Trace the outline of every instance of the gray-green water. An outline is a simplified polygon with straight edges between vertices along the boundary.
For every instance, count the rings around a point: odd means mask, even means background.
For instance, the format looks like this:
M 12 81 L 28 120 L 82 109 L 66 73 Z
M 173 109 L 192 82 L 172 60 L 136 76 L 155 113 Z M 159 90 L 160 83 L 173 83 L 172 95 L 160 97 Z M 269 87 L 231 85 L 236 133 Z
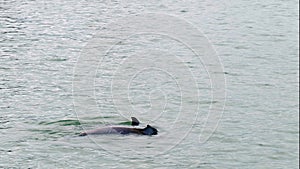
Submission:
M 155 1 L 142 3 L 138 1 L 92 1 L 76 0 L 63 1 L 0 1 L 0 55 L 0 114 L 0 168 L 298 168 L 299 158 L 299 47 L 299 2 L 295 0 L 287 1 L 210 1 L 206 0 L 196 1 Z M 158 35 L 133 37 L 124 43 L 112 49 L 106 58 L 102 60 L 102 64 L 95 64 L 97 71 L 92 75 L 94 88 L 81 91 L 77 88 L 76 67 L 83 56 L 82 52 L 89 47 L 89 44 L 100 28 L 123 17 L 147 12 L 169 14 L 185 20 L 202 30 L 216 50 L 224 68 L 226 79 L 226 107 L 216 130 L 207 142 L 199 144 L 199 135 L 205 125 L 205 120 L 210 106 L 217 103 L 211 103 L 210 86 L 209 77 L 200 63 L 192 57 L 187 64 L 195 73 L 200 95 L 199 102 L 194 102 L 191 81 L 184 79 L 177 84 L 176 75 L 160 69 L 146 69 L 131 77 L 131 86 L 128 86 L 131 106 L 124 103 L 121 85 L 124 71 L 115 72 L 116 65 L 126 65 L 121 69 L 130 72 L 136 60 L 132 59 L 122 62 L 122 57 L 129 58 L 138 54 L 127 50 L 127 44 L 132 44 L 142 55 L 136 58 L 150 64 L 147 52 L 143 53 L 140 49 L 145 49 L 150 56 L 155 56 L 153 63 L 165 64 L 169 67 L 180 68 L 179 60 L 194 55 L 178 43 Z M 130 115 L 134 115 L 144 123 L 154 124 L 159 130 L 159 135 L 154 137 L 113 135 L 90 137 L 76 137 L 82 130 L 112 124 L 126 122 Z M 111 86 L 118 92 L 114 99 L 110 98 Z M 195 104 L 199 106 L 196 121 L 193 112 Z M 134 109 L 128 108 L 128 114 L 120 114 L 121 109 L 127 110 L 127 106 Z M 121 77 L 112 80 L 120 85 L 111 85 L 111 77 Z M 168 104 L 163 107 L 159 103 L 166 100 Z M 179 76 L 186 76 L 179 68 Z M 97 107 L 90 106 L 96 102 Z M 160 151 L 164 154 L 158 155 Z

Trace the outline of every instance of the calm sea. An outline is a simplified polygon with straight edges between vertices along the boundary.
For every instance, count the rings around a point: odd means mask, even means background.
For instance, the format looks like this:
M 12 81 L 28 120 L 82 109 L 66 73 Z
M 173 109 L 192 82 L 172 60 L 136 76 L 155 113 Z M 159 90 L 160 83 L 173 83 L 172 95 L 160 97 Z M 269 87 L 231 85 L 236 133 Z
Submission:
M 0 168 L 170 168 L 281 168 L 299 168 L 299 4 L 298 0 L 239 1 L 235 0 L 223 1 L 196 0 L 188 1 L 172 1 L 168 0 L 145 2 L 135 1 L 57 0 L 50 1 L 18 0 L 1 0 L 0 5 L 0 88 Z M 157 136 L 115 135 L 106 135 L 86 137 L 78 137 L 79 133 L 85 130 L 110 125 L 125 125 L 133 115 L 141 121 L 141 128 L 149 124 L 157 128 L 159 132 Z

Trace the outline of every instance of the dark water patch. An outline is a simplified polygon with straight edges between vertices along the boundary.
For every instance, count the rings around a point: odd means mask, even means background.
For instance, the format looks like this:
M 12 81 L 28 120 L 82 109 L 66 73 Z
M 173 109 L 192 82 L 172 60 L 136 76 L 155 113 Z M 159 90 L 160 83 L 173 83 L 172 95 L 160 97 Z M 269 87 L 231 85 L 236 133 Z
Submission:
M 45 121 L 38 123 L 41 125 L 48 125 L 57 124 L 61 126 L 76 126 L 81 125 L 81 124 L 79 120 L 59 120 L 57 121 L 49 122 L 45 122 Z
M 128 122 L 122 122 L 117 124 L 120 125 L 127 125 L 131 126 L 132 124 L 132 122 L 130 121 L 126 121 Z
M 203 104 L 214 104 L 219 102 L 217 101 L 201 101 L 198 103 Z
M 6 117 L 0 117 L 0 130 L 12 128 L 9 124 L 10 124 L 11 121 Z
M 28 140 L 36 140 L 43 141 L 52 140 L 56 140 L 60 138 L 62 138 L 66 136 L 74 136 L 75 134 L 73 130 L 71 129 L 58 129 L 60 128 L 52 129 L 47 128 L 43 129 L 29 129 L 28 131 L 33 133 L 35 134 L 31 134 L 27 139 Z M 79 134 L 79 131 L 78 132 Z
M 98 117 L 98 119 L 108 119 L 115 118 L 115 116 L 102 116 Z
M 266 87 L 270 87 L 274 86 L 274 85 L 266 83 L 256 83 L 254 84 L 248 84 L 248 86 L 253 86 Z
M 227 77 L 227 75 L 230 76 L 244 76 L 242 74 L 238 73 L 231 72 L 227 72 L 225 71 L 224 73 Z
M 55 58 L 53 59 L 48 59 L 48 61 L 55 61 L 59 62 L 62 61 L 67 61 L 69 59 L 63 58 Z
M 4 67 L 0 67 L 0 70 L 10 70 L 12 68 Z
M 265 87 L 269 86 L 273 86 L 275 85 L 264 83 L 260 84 L 256 84 L 256 86 L 267 86 Z
M 2 124 L 10 122 L 9 120 L 4 120 L 6 121 L 0 121 L 0 124 Z
M 9 150 L 4 149 L 0 149 L 0 152 L 12 152 L 12 150 L 8 149 Z M 1 168 L 1 167 L 0 166 L 0 168 Z
M 50 129 L 30 129 L 30 131 L 34 132 L 38 132 L 44 134 L 55 134 L 59 133 L 59 131 L 55 131 Z
M 275 147 L 273 145 L 269 145 L 265 143 L 257 143 L 256 145 L 260 147 Z
M 104 119 L 112 119 L 117 117 L 113 116 L 98 116 L 96 117 L 88 117 L 83 119 L 87 120 L 91 120 Z

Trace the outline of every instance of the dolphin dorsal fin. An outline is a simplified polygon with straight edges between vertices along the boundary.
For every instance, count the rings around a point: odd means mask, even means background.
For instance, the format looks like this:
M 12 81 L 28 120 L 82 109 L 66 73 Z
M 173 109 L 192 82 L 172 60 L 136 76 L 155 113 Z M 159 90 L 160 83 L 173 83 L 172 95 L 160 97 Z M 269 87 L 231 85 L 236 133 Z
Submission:
M 131 125 L 133 126 L 137 126 L 141 123 L 136 119 L 138 118 L 132 117 L 131 116 L 132 121 Z

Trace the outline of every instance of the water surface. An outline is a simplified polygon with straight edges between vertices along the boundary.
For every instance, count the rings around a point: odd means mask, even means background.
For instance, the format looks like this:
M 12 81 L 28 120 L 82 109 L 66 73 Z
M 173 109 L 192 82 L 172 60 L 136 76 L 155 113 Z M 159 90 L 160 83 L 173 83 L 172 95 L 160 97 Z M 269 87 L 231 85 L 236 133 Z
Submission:
M 299 24 L 298 1 L 225 1 L 157 1 L 142 3 L 138 1 L 123 2 L 115 1 L 2 1 L 0 8 L 0 54 L 0 96 L 0 132 L 2 136 L 0 140 L 0 168 L 185 168 L 298 168 L 299 158 L 299 47 Z M 119 60 L 104 59 L 95 76 L 95 85 L 93 98 L 83 91 L 80 104 L 74 104 L 74 97 L 72 91 L 74 68 L 87 45 L 97 33 L 100 28 L 125 16 L 138 14 L 146 12 L 171 14 L 187 21 L 202 30 L 216 50 L 222 62 L 226 77 L 226 107 L 217 129 L 209 140 L 204 144 L 199 144 L 199 135 L 202 131 L 211 101 L 209 77 L 203 66 L 193 59 L 193 53 L 174 41 L 160 36 L 146 36 L 132 37 L 127 43 L 139 49 L 144 49 L 148 51 L 157 50 L 134 58 L 146 60 L 155 53 L 163 53 L 175 67 L 182 66 L 178 59 L 188 56 L 192 59 L 185 65 L 199 72 L 196 76 L 200 95 L 198 117 L 191 125 L 190 119 L 195 119 L 194 108 L 180 110 L 180 104 L 193 106 L 198 103 L 188 97 L 181 100 L 180 89 L 176 83 L 176 77 L 156 69 L 141 71 L 131 82 L 130 94 L 135 111 L 119 113 L 119 106 L 126 107 L 119 96 L 118 106 L 110 98 L 110 85 L 115 66 L 120 64 Z M 157 137 L 127 136 L 110 135 L 90 138 L 77 136 L 82 130 L 110 124 L 117 124 L 128 121 L 130 115 L 136 115 L 145 124 L 150 123 L 156 126 L 160 132 Z M 108 56 L 122 60 L 122 56 L 129 57 L 137 54 L 127 49 L 126 43 L 112 48 Z M 155 105 L 164 105 L 159 102 L 167 97 L 168 103 L 164 108 L 165 113 L 153 114 L 161 111 L 162 107 L 151 107 L 151 103 Z M 152 155 L 174 144 L 174 140 L 180 142 L 170 150 L 159 156 Z M 181 86 L 189 92 L 188 81 Z M 129 61 L 124 70 L 133 70 Z M 153 63 L 160 63 L 160 57 L 155 57 Z M 88 107 L 96 100 L 98 107 Z M 87 114 L 75 110 L 86 110 Z M 179 133 L 177 138 L 172 131 Z M 177 122 L 175 117 L 182 117 Z M 155 120 L 148 117 L 157 117 Z

